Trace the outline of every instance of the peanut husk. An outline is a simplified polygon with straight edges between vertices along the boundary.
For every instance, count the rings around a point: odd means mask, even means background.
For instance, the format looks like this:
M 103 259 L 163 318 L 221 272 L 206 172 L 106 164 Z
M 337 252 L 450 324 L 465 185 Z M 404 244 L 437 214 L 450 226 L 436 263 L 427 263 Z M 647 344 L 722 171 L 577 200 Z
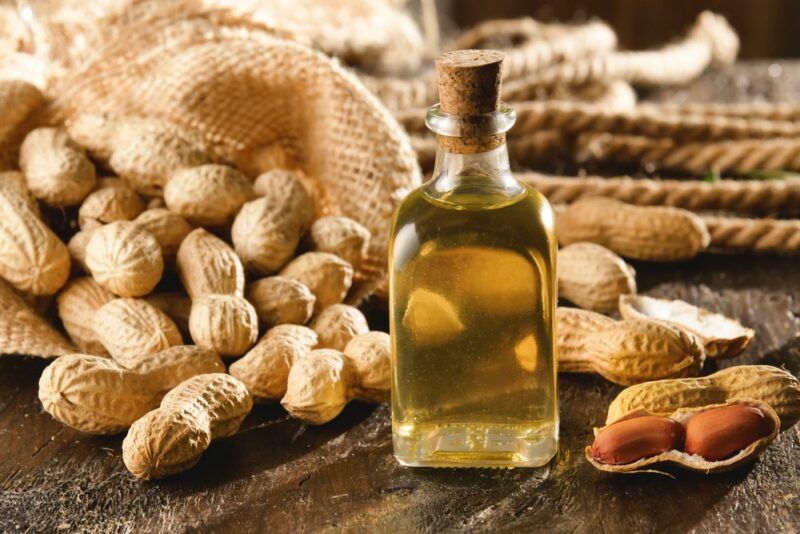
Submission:
M 626 414 L 618 420 L 645 415 L 665 416 L 685 424 L 691 417 L 705 411 L 729 405 L 736 404 L 753 406 L 761 410 L 773 423 L 770 434 L 754 441 L 749 445 L 732 456 L 718 461 L 709 461 L 697 455 L 691 455 L 681 451 L 673 450 L 622 465 L 605 464 L 594 459 L 591 455 L 591 446 L 585 447 L 585 456 L 592 465 L 599 470 L 614 473 L 650 473 L 669 474 L 659 469 L 676 465 L 682 469 L 708 474 L 717 473 L 732 470 L 754 461 L 760 452 L 773 442 L 780 430 L 780 419 L 775 411 L 765 402 L 749 399 L 731 399 L 724 403 L 707 405 L 702 407 L 680 408 L 670 413 L 657 413 L 644 410 L 635 410 Z M 606 427 L 594 428 L 595 437 Z

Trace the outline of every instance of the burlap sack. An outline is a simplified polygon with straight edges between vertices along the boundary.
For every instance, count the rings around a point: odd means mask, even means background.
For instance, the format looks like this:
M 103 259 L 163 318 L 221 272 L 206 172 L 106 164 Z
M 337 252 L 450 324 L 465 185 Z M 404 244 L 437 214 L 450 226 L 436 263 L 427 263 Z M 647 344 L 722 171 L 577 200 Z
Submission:
M 219 11 L 148 11 L 146 16 L 119 16 L 104 27 L 109 38 L 79 70 L 59 82 L 50 92 L 55 96 L 49 115 L 50 122 L 67 122 L 84 113 L 157 117 L 200 132 L 221 156 L 253 174 L 273 164 L 277 152 L 283 164 L 296 165 L 315 181 L 322 213 L 343 213 L 363 223 L 373 234 L 370 257 L 361 274 L 367 288 L 381 281 L 385 273 L 390 218 L 397 198 L 420 181 L 418 165 L 405 132 L 358 80 L 328 57 L 296 42 L 278 38 L 249 22 Z

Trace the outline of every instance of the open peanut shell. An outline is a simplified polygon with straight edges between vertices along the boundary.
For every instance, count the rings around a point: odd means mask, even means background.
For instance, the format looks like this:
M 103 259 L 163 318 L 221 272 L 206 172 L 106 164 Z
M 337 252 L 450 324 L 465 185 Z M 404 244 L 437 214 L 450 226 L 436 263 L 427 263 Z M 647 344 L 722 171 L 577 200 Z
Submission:
M 746 327 L 737 321 L 721 314 L 715 313 L 680 300 L 663 299 L 639 295 L 621 295 L 619 301 L 619 312 L 624 319 L 655 319 L 669 322 L 696 336 L 705 347 L 706 355 L 711 358 L 728 358 L 740 354 L 751 342 L 755 334 L 754 330 Z
M 657 413 L 644 410 L 634 410 L 617 421 L 647 415 L 668 417 L 685 425 L 691 417 L 708 410 L 735 404 L 757 407 L 772 423 L 772 429 L 769 434 L 754 441 L 732 456 L 719 461 L 710 461 L 700 456 L 677 450 L 673 450 L 625 464 L 618 465 L 602 463 L 591 456 L 591 446 L 585 447 L 585 457 L 598 470 L 615 473 L 643 473 L 648 472 L 667 474 L 657 468 L 672 465 L 689 470 L 708 474 L 728 471 L 755 460 L 758 454 L 774 440 L 780 431 L 780 419 L 774 410 L 766 403 L 749 399 L 731 399 L 725 403 L 709 405 L 703 407 L 681 408 L 671 413 Z M 595 437 L 606 427 L 594 428 Z

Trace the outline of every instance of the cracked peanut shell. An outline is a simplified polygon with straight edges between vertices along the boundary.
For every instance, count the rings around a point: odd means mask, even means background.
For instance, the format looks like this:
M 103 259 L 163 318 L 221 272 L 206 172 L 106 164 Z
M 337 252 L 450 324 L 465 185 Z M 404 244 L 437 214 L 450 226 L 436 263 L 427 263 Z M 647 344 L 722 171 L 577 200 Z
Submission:
M 619 299 L 619 312 L 624 319 L 656 319 L 670 322 L 696 336 L 704 346 L 708 357 L 715 358 L 729 358 L 739 354 L 748 347 L 755 335 L 755 331 L 728 317 L 690 304 L 681 300 L 662 299 L 640 295 L 625 295 Z

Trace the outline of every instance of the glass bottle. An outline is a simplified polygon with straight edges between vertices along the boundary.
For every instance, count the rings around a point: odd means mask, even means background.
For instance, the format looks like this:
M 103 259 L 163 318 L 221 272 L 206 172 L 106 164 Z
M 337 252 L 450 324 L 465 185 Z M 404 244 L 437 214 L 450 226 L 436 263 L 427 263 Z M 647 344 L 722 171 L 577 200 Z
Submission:
M 415 466 L 456 467 L 503 467 L 538 466 L 547 463 L 557 451 L 558 425 L 554 323 L 556 292 L 554 215 L 544 195 L 518 182 L 510 173 L 505 134 L 515 121 L 514 111 L 500 102 L 501 52 L 471 50 L 447 53 L 437 59 L 440 102 L 428 111 L 426 123 L 437 135 L 438 148 L 433 178 L 409 194 L 396 211 L 390 247 L 390 314 L 392 341 L 392 418 L 394 453 L 400 464 Z

